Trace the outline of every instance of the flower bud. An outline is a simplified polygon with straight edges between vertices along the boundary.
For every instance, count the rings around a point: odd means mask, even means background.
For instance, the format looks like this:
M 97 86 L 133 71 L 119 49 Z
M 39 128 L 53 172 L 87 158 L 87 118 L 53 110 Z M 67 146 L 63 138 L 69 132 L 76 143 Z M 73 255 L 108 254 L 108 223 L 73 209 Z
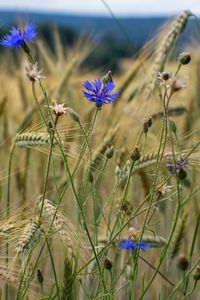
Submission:
M 105 150 L 105 156 L 108 158 L 106 159 L 111 159 L 113 157 L 114 151 L 113 149 L 115 148 L 113 146 L 109 146 L 111 147 L 107 148 L 106 152 Z
M 93 182 L 94 178 L 92 173 L 91 170 L 90 170 L 88 174 L 88 180 L 91 184 Z
M 191 60 L 191 56 L 189 52 L 184 52 L 180 53 L 180 54 L 178 58 L 179 62 L 183 65 L 189 64 Z
M 139 151 L 138 147 L 136 147 L 130 156 L 130 158 L 134 161 L 135 161 L 139 160 L 141 156 Z
M 180 180 L 182 180 L 186 178 L 187 176 L 187 172 L 182 168 L 181 167 L 178 171 L 178 176 Z
M 170 128 L 173 133 L 176 133 L 177 129 L 175 122 L 171 117 L 169 120 L 169 124 Z
M 71 117 L 75 122 L 79 122 L 80 121 L 80 117 L 79 116 L 74 110 L 70 108 L 69 111 Z
M 112 72 L 111 71 L 107 71 L 109 72 L 102 78 L 102 81 L 104 85 L 108 83 L 108 82 L 112 82 L 113 80 L 112 76 Z
M 106 256 L 104 259 L 104 268 L 108 270 L 111 270 L 113 265 L 112 261 Z
M 55 131 L 54 125 L 53 124 L 51 120 L 49 120 L 47 124 L 47 130 L 50 135 L 54 133 Z
M 152 117 L 151 116 L 147 118 L 146 118 L 143 124 L 143 131 L 145 134 L 149 131 L 148 130 L 152 125 Z
M 37 278 L 38 282 L 42 285 L 44 280 L 44 278 L 41 270 L 39 269 L 37 269 Z
M 172 77 L 171 73 L 167 72 L 162 72 L 161 75 L 163 80 L 166 81 L 170 79 Z
M 193 279 L 196 281 L 200 280 L 200 266 L 197 266 L 197 267 L 193 274 Z
M 186 256 L 182 254 L 182 255 L 179 256 L 177 264 L 178 268 L 183 271 L 187 270 L 189 266 L 189 261 Z

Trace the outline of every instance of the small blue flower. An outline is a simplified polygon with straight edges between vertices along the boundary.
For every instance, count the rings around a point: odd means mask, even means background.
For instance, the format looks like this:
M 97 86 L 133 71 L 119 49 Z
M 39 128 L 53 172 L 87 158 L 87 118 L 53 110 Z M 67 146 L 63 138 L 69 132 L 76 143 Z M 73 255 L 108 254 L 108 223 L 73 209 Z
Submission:
M 115 87 L 115 85 L 113 81 L 105 83 L 103 83 L 103 81 L 99 79 L 98 79 L 93 82 L 85 81 L 83 85 L 84 87 L 87 91 L 83 91 L 84 96 L 90 101 L 95 103 L 97 107 L 100 107 L 105 104 L 111 103 L 116 100 L 120 92 L 119 90 L 115 93 L 111 94 L 111 93 Z
M 149 248 L 150 248 L 150 245 L 145 243 L 146 242 L 142 240 L 140 243 L 136 242 L 133 242 L 133 241 L 129 239 L 119 243 L 119 246 L 121 249 L 130 250 L 133 252 L 133 251 L 138 250 L 139 247 L 142 251 L 144 251 Z
M 12 27 L 10 31 L 10 34 L 5 35 L 0 41 L 0 45 L 1 45 L 8 48 L 20 47 L 19 46 L 23 47 L 26 42 L 29 43 L 37 36 L 35 23 L 34 25 L 33 23 L 30 24 L 26 24 L 24 31 L 21 30 L 20 27 Z

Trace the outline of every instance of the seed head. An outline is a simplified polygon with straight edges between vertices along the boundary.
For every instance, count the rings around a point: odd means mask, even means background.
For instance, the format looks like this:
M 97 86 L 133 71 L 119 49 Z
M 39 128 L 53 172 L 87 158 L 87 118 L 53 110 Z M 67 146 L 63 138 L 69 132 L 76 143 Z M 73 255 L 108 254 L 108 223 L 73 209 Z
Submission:
M 70 109 L 69 108 L 65 108 L 64 105 L 65 104 L 59 104 L 55 101 L 57 100 L 52 100 L 53 104 L 54 105 L 50 105 L 50 107 L 56 116 L 58 116 L 58 117 L 63 115 L 67 113 L 66 112 Z
M 31 64 L 25 67 L 26 75 L 29 79 L 29 80 L 33 82 L 38 81 L 41 79 L 45 78 L 45 77 L 41 75 L 41 72 L 43 71 L 39 70 L 39 68 L 38 63 L 34 64 Z
M 129 233 L 129 237 L 130 239 L 134 239 L 138 237 L 139 233 L 139 231 L 133 227 L 130 227 L 128 231 Z

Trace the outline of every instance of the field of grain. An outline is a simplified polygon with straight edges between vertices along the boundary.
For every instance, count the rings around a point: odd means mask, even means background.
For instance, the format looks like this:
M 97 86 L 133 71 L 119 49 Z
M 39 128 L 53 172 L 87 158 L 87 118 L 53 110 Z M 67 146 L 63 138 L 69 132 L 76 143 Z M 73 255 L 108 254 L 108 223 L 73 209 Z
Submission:
M 200 238 L 199 234 L 200 212 L 199 198 L 200 194 L 200 65 L 199 40 L 187 45 L 184 52 L 171 59 L 173 52 L 193 14 L 184 11 L 161 29 L 159 34 L 142 49 L 138 55 L 123 63 L 120 73 L 101 74 L 98 70 L 90 72 L 80 67 L 93 50 L 89 41 L 81 37 L 71 49 L 64 50 L 57 31 L 53 32 L 55 51 L 54 55 L 38 35 L 33 44 L 25 42 L 16 49 L 4 49 L 0 64 L 0 210 L 0 265 L 1 299 L 10 300 L 59 299 L 76 300 L 92 299 L 141 300 L 198 299 L 200 272 Z M 91 82 L 99 78 L 102 83 L 101 92 L 90 102 L 83 94 L 85 80 Z M 99 105 L 97 98 L 102 96 L 106 100 L 105 89 L 114 82 L 116 86 L 113 93 L 120 90 L 118 97 L 111 104 Z

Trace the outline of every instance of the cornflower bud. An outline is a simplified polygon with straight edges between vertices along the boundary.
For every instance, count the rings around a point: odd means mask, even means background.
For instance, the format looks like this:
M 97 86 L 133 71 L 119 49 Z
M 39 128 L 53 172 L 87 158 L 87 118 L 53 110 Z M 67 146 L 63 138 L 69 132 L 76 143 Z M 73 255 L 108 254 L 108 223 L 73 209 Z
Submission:
M 197 266 L 197 267 L 193 274 L 193 279 L 196 281 L 200 280 L 200 266 Z
M 75 122 L 79 122 L 80 121 L 80 117 L 79 117 L 78 113 L 76 113 L 73 109 L 69 108 L 69 113 L 71 117 Z
M 113 265 L 112 261 L 106 256 L 104 259 L 104 268 L 108 270 L 111 270 Z
M 109 146 L 105 152 L 105 157 L 106 155 L 107 159 L 111 159 L 113 157 L 114 151 L 113 149 L 115 148 L 112 146 L 110 146 L 110 148 Z
M 108 82 L 112 82 L 113 80 L 112 76 L 112 72 L 111 71 L 107 71 L 109 72 L 102 78 L 102 81 L 104 85 L 108 83 Z
M 172 132 L 176 134 L 177 128 L 175 122 L 172 118 L 169 118 L 169 125 Z
M 130 158 L 134 161 L 135 161 L 139 160 L 141 156 L 139 151 L 138 147 L 136 147 L 130 156 Z
M 177 264 L 178 268 L 183 271 L 187 270 L 189 266 L 189 262 L 188 258 L 184 255 L 183 254 L 179 256 Z
M 37 269 L 37 278 L 38 282 L 42 285 L 44 280 L 44 278 L 41 270 L 39 269 Z
M 191 60 L 191 56 L 189 52 L 184 52 L 180 53 L 180 54 L 178 58 L 179 62 L 183 65 L 189 64 Z

